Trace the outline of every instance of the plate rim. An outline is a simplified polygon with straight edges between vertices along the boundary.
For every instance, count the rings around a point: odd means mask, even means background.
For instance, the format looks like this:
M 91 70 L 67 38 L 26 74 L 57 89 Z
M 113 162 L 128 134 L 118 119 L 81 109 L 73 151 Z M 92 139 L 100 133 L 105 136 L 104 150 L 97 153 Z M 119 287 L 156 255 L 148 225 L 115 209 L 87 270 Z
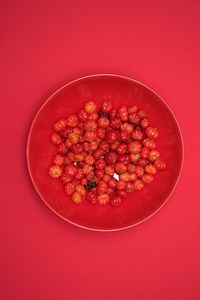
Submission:
M 170 107 L 166 101 L 151 88 L 147 85 L 142 82 L 126 76 L 118 74 L 106 73 L 96 73 L 98 74 L 93 74 L 79 77 L 63 85 L 59 88 L 54 91 L 44 102 L 37 111 L 31 123 L 30 130 L 29 128 L 26 147 L 26 159 L 28 171 L 31 181 L 37 193 L 41 199 L 50 210 L 59 217 L 65 221 L 77 227 L 88 230 L 98 232 L 110 232 L 119 231 L 131 228 L 136 226 L 146 221 L 152 217 L 159 212 L 162 207 L 166 204 L 173 194 L 176 189 L 182 173 L 184 160 L 184 146 L 183 137 L 180 126 L 175 114 Z M 29 154 L 30 144 L 30 140 L 33 128 L 38 116 L 42 110 L 54 96 L 66 87 L 81 80 L 89 78 L 93 78 L 94 77 L 115 77 L 127 80 L 140 85 L 144 87 L 150 91 L 158 97 L 164 104 L 168 109 L 173 117 L 176 123 L 180 137 L 181 143 L 181 162 L 180 169 L 173 188 L 170 193 L 166 198 L 164 202 L 155 211 L 145 218 L 138 222 L 131 225 L 125 226 L 118 228 L 110 229 L 106 229 L 94 228 L 81 225 L 71 221 L 64 217 L 47 203 L 47 202 L 39 191 L 34 181 L 31 170 L 30 163 Z

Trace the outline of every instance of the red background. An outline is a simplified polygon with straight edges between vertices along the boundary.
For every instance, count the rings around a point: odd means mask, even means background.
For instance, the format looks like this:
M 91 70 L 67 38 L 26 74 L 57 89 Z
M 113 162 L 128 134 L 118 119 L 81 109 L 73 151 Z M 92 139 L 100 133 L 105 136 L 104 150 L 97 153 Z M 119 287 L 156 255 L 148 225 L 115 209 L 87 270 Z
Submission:
M 124 299 L 131 299 L 193 300 L 200 299 L 200 287 L 198 281 L 200 273 L 199 240 L 200 218 L 200 193 L 198 187 L 200 161 L 199 156 L 199 135 L 197 131 L 199 126 L 199 71 L 200 67 L 199 56 L 200 50 L 199 31 L 200 6 L 199 1 L 110 1 L 32 1 L 4 1 L 1 4 L 0 30 L 2 43 L 0 48 L 1 70 L 1 144 L 1 199 L 0 203 L 1 263 L 0 298 L 4 300 L 19 299 L 73 299 L 77 300 Z M 166 100 L 175 113 L 181 126 L 185 145 L 185 160 L 182 175 L 175 193 L 166 205 L 153 218 L 134 228 L 120 232 L 106 233 L 91 232 L 74 227 L 60 219 L 49 210 L 38 197 L 30 181 L 26 165 L 25 151 L 27 137 L 31 122 L 37 110 L 49 95 L 59 87 L 73 79 L 93 73 L 115 73 L 132 77 L 145 83 L 151 87 Z

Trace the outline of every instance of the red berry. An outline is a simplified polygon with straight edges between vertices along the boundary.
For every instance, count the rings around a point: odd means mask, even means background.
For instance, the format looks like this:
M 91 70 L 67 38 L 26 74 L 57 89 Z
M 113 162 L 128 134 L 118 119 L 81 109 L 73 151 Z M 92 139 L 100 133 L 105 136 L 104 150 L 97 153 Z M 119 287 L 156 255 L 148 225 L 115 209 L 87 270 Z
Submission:
M 76 127 L 78 123 L 78 119 L 76 115 L 71 115 L 67 117 L 67 125 L 70 127 Z
M 100 181 L 99 182 L 97 186 L 97 190 L 98 194 L 102 194 L 106 193 L 108 188 L 107 184 L 103 181 L 102 180 Z
M 82 196 L 77 192 L 74 192 L 72 195 L 72 200 L 75 204 L 79 204 L 82 200 Z
M 135 181 L 137 178 L 136 174 L 134 173 L 130 174 L 129 175 L 129 180 L 131 181 Z
M 53 162 L 55 165 L 62 166 L 63 165 L 65 160 L 64 156 L 63 156 L 59 154 L 57 154 L 54 158 Z
M 138 179 L 134 181 L 134 189 L 137 190 L 141 190 L 144 186 L 144 184 L 142 180 Z
M 140 119 L 144 119 L 146 117 L 146 113 L 142 110 L 141 109 L 138 113 L 138 114 L 140 118 Z
M 156 174 L 157 172 L 157 171 L 154 165 L 152 164 L 150 164 L 146 166 L 145 169 L 146 173 L 152 174 Z
M 95 204 L 97 201 L 97 196 L 95 192 L 89 191 L 88 190 L 86 197 L 87 201 L 91 204 Z
M 126 153 L 127 149 L 127 145 L 123 143 L 122 143 L 120 144 L 119 144 L 116 150 L 118 154 L 122 154 Z
M 135 154 L 131 154 L 130 157 L 132 162 L 136 162 L 140 159 L 141 155 L 140 153 L 133 153 Z
M 115 119 L 117 116 L 117 110 L 116 109 L 112 109 L 109 115 L 111 120 Z
M 89 115 L 88 119 L 91 120 L 96 121 L 98 118 L 98 114 L 97 113 L 93 113 Z
M 74 183 L 73 185 L 70 181 L 69 183 L 66 183 L 65 187 L 65 191 L 66 195 L 72 195 L 74 193 L 75 189 Z
M 144 158 L 140 158 L 137 163 L 139 165 L 137 166 L 144 167 L 150 162 L 148 160 Z
M 156 139 L 159 135 L 157 128 L 149 127 L 146 128 L 146 133 L 149 138 Z
M 102 193 L 104 194 L 98 195 L 97 200 L 100 205 L 106 205 L 109 201 L 109 195 L 105 193 Z
M 108 184 L 111 178 L 108 174 L 105 174 L 103 177 L 103 181 L 107 183 Z
M 137 166 L 136 165 L 135 172 L 136 176 L 138 177 L 142 177 L 144 175 L 144 171 L 143 167 Z
M 133 130 L 133 126 L 130 124 L 126 122 L 124 123 L 120 126 L 120 128 L 123 132 L 124 131 L 128 132 L 130 134 Z
M 133 106 L 128 107 L 128 113 L 131 114 L 136 113 L 138 111 L 138 107 L 135 105 Z
M 78 169 L 77 174 L 75 176 L 76 179 L 79 180 L 83 178 L 84 174 L 82 170 L 83 169 Z
M 153 180 L 153 176 L 150 174 L 144 174 L 142 178 L 142 180 L 145 182 L 143 183 L 150 184 Z
M 80 144 L 75 144 L 77 145 L 73 145 L 71 148 L 71 152 L 72 151 L 76 154 L 81 154 L 83 151 L 83 146 Z
M 140 121 L 140 116 L 139 118 L 138 114 L 134 113 L 132 114 L 130 114 L 129 117 L 129 122 L 135 125 L 139 125 Z
M 118 156 L 118 162 L 123 162 L 121 163 L 127 164 L 131 162 L 131 159 L 129 155 L 127 154 L 122 154 Z
M 118 118 L 113 118 L 110 122 L 110 126 L 114 129 L 119 129 L 122 123 L 122 121 Z
M 128 197 L 127 196 L 127 192 L 124 190 L 117 190 L 117 196 L 118 196 L 122 198 Z
M 70 141 L 72 145 L 77 144 L 79 141 L 79 134 L 75 132 L 73 132 L 69 134 L 69 141 Z
M 149 122 L 148 118 L 145 118 L 141 120 L 140 123 L 141 127 L 143 128 L 147 128 L 149 126 Z
M 110 204 L 115 207 L 116 207 L 120 206 L 122 202 L 122 198 L 118 196 L 116 197 L 111 199 Z
M 127 182 L 130 180 L 130 176 L 129 173 L 125 172 L 127 173 L 120 174 L 119 179 L 120 177 L 120 180 Z
M 79 120 L 83 122 L 86 122 L 88 119 L 88 115 L 86 111 L 82 109 L 80 111 L 79 109 L 78 116 Z
M 150 139 L 148 138 L 143 140 L 143 144 L 146 148 L 153 149 L 157 146 L 156 145 L 153 139 Z
M 75 165 L 71 164 L 70 164 L 66 166 L 65 169 L 65 173 L 66 175 L 74 177 L 76 175 L 77 171 L 77 167 Z
M 130 142 L 128 145 L 128 149 L 130 153 L 135 154 L 141 152 L 142 146 L 142 144 L 138 141 L 132 141 L 134 142 Z
M 93 165 L 95 161 L 92 155 L 86 155 L 85 158 L 85 163 L 89 165 Z
M 109 130 L 106 134 L 106 135 L 105 139 L 108 144 L 112 144 L 117 140 L 118 136 L 118 135 L 117 131 L 113 130 Z
M 128 173 L 134 173 L 135 171 L 135 165 L 130 163 L 130 165 L 129 163 L 127 167 Z
M 120 174 L 128 172 L 127 171 L 127 166 L 121 162 L 115 164 L 115 169 L 116 173 Z
M 82 167 L 84 168 L 82 169 L 84 174 L 88 175 L 89 174 L 93 171 L 93 167 L 90 165 L 86 164 Z
M 112 103 L 109 101 L 104 101 L 102 104 L 101 109 L 103 112 L 108 113 L 111 111 L 112 107 Z
M 143 147 L 141 153 L 141 157 L 144 158 L 148 158 L 149 152 L 150 152 L 149 148 Z
M 57 148 L 57 152 L 64 154 L 66 154 L 68 151 L 68 147 L 65 147 L 67 146 L 63 143 L 61 143 L 57 146 L 56 150 Z
M 113 189 L 115 188 L 116 184 L 117 181 L 113 178 L 110 178 L 110 181 L 108 182 L 108 186 Z
M 97 122 L 99 127 L 102 128 L 106 128 L 104 129 L 108 128 L 109 124 L 109 119 L 108 119 L 104 117 L 100 117 Z
M 154 166 L 155 166 L 157 170 L 161 170 L 165 169 L 166 165 L 164 161 L 161 159 L 159 159 L 154 162 Z
M 124 131 L 120 131 L 119 136 L 120 141 L 124 142 L 128 142 L 130 139 L 130 134 L 128 132 Z
M 62 184 L 65 185 L 67 183 L 72 181 L 72 177 L 67 175 L 64 173 L 63 172 L 59 179 Z
M 106 132 L 105 129 L 99 127 L 98 129 L 97 127 L 97 137 L 101 139 L 104 139 L 105 137 Z
M 121 180 L 120 180 L 116 182 L 116 188 L 119 190 L 124 190 L 126 187 L 126 182 Z
M 148 156 L 148 159 L 151 161 L 156 161 L 158 158 L 159 160 L 160 154 L 157 150 L 151 150 Z
M 85 161 L 84 160 L 84 155 L 80 153 L 76 154 L 74 154 L 74 161 L 79 162 Z
M 49 169 L 49 175 L 53 178 L 59 178 L 61 176 L 62 172 L 62 170 L 60 166 L 56 165 L 52 165 Z
M 133 140 L 142 140 L 144 137 L 144 135 L 142 131 L 138 129 L 135 129 L 132 133 L 131 137 L 132 137 Z
M 117 160 L 117 156 L 116 152 L 112 151 L 111 151 L 107 153 L 106 152 L 105 159 L 108 165 L 109 164 L 114 164 Z
M 131 192 L 133 191 L 135 187 L 133 182 L 127 182 L 126 185 L 126 192 L 130 193 Z
M 118 110 L 118 114 L 120 119 L 123 121 L 128 121 L 128 114 L 127 107 L 125 106 L 121 106 Z
M 60 132 L 60 131 L 64 130 L 67 125 L 67 120 L 65 119 L 61 119 L 55 123 L 53 127 L 56 132 Z
M 106 164 L 105 160 L 101 159 L 99 161 L 98 159 L 95 163 L 96 170 L 97 169 L 103 170 L 105 168 Z
M 84 106 L 84 110 L 89 114 L 91 114 L 95 112 L 96 108 L 96 104 L 92 101 L 87 101 L 89 102 L 86 102 Z
M 54 133 L 52 134 L 50 139 L 53 144 L 58 145 L 60 144 L 62 140 L 59 134 L 58 133 Z
M 104 174 L 104 171 L 99 169 L 98 168 L 95 172 L 96 176 L 99 178 L 103 178 Z
M 76 189 L 76 193 L 77 192 L 82 196 L 84 196 L 86 192 L 85 188 L 81 185 L 79 185 L 81 184 L 77 185 L 75 189 Z
M 99 159 L 103 156 L 104 152 L 102 149 L 97 149 L 93 152 L 93 156 L 95 160 Z
M 95 140 L 96 138 L 96 131 L 88 130 L 87 130 L 84 135 L 85 142 L 86 141 L 91 142 Z
M 108 176 L 113 176 L 115 171 L 113 170 L 115 169 L 111 166 L 107 165 L 106 167 L 105 165 L 105 174 L 110 175 Z
M 97 129 L 97 125 L 96 121 L 92 120 L 88 120 L 88 121 L 84 123 L 84 129 L 87 130 L 96 130 Z

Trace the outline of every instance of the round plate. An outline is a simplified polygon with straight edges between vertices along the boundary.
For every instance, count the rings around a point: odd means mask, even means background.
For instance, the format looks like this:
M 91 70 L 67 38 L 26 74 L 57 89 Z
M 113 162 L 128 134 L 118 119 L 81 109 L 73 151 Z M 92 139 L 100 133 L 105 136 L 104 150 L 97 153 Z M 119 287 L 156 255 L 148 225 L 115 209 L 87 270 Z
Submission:
M 123 76 L 106 74 L 98 74 L 85 77 L 75 80 L 67 84 L 54 93 L 43 105 L 37 114 L 32 124 L 28 138 L 27 151 L 27 158 L 29 173 L 36 190 L 44 202 L 52 211 L 65 220 L 80 227 L 93 230 L 107 231 L 125 229 L 140 223 L 147 219 L 159 210 L 166 202 L 173 192 L 178 180 L 182 166 L 183 158 L 183 145 L 180 130 L 177 122 L 172 112 L 166 103 L 153 91 L 142 83 Z M 150 120 L 150 124 L 158 128 L 160 135 L 157 143 L 157 147 L 165 161 L 167 166 L 165 170 L 157 173 L 152 184 L 148 185 L 141 191 L 136 191 L 129 194 L 120 207 L 114 208 L 109 205 L 103 207 L 99 205 L 92 205 L 85 201 L 78 205 L 75 205 L 70 198 L 65 195 L 62 184 L 57 180 L 50 178 L 48 174 L 48 168 L 52 163 L 52 159 L 56 152 L 55 146 L 51 144 L 49 140 L 52 132 L 52 126 L 55 121 L 68 115 L 76 113 L 78 109 L 82 107 L 85 101 L 92 100 L 99 104 L 106 99 L 112 101 L 114 106 L 127 105 L 136 105 L 146 111 Z

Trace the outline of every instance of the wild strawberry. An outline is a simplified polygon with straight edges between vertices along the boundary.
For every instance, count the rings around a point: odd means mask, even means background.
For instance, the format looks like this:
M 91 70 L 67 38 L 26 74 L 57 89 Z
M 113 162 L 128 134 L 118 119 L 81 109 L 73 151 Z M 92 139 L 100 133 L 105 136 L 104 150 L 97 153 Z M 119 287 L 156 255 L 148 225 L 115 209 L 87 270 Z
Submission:
M 156 150 L 151 150 L 148 156 L 148 159 L 151 161 L 155 161 L 155 160 L 159 159 L 160 155 L 160 153 Z
M 86 197 L 87 201 L 91 204 L 95 204 L 97 201 L 97 196 L 95 192 L 89 191 L 88 190 Z
M 138 111 L 138 107 L 135 105 L 133 106 L 128 107 L 128 113 L 131 114 L 136 113 Z
M 147 184 L 150 184 L 153 180 L 153 176 L 150 174 L 144 174 L 142 178 L 143 182 Z
M 59 178 L 61 176 L 62 172 L 62 170 L 60 166 L 56 165 L 52 165 L 49 169 L 49 175 L 53 178 Z
M 116 150 L 118 154 L 122 154 L 126 153 L 127 149 L 127 145 L 123 143 L 122 143 L 120 144 L 119 144 Z
M 145 118 L 140 121 L 140 126 L 143 128 L 147 128 L 149 126 L 149 122 L 148 118 Z
M 152 164 L 148 164 L 145 168 L 146 173 L 151 174 L 156 174 L 157 172 L 157 171 L 154 165 Z
M 149 127 L 146 128 L 146 133 L 149 138 L 156 139 L 159 135 L 157 128 Z
M 77 185 L 75 189 L 76 189 L 76 193 L 77 192 L 82 196 L 84 196 L 86 192 L 85 188 L 81 185 Z
M 130 176 L 129 173 L 122 173 L 124 174 L 120 174 L 119 179 L 120 177 L 120 180 L 127 182 L 130 180 Z
M 53 144 L 58 145 L 62 142 L 62 140 L 59 134 L 58 133 L 54 133 L 52 134 L 50 139 Z
M 155 166 L 157 170 L 161 170 L 165 169 L 166 165 L 164 161 L 161 159 L 159 159 L 154 162 L 154 166 Z
M 96 139 L 96 131 L 88 130 L 87 130 L 84 135 L 84 137 L 85 141 L 92 142 Z
M 141 157 L 144 158 L 148 158 L 149 152 L 150 152 L 149 148 L 143 147 L 141 153 Z
M 101 110 L 104 112 L 109 113 L 111 111 L 112 107 L 112 103 L 109 101 L 104 101 L 101 106 Z
M 143 144 L 146 148 L 153 149 L 157 146 L 156 145 L 153 139 L 148 138 L 143 140 Z
M 92 120 L 87 120 L 89 121 L 85 122 L 84 127 L 85 130 L 96 130 L 97 129 L 97 125 L 96 121 Z
M 131 192 L 134 190 L 134 183 L 132 182 L 127 182 L 126 185 L 126 192 L 130 193 Z
M 126 187 L 126 182 L 121 180 L 120 180 L 116 182 L 116 188 L 119 190 L 124 190 Z
M 88 115 L 86 111 L 82 109 L 78 111 L 78 117 L 80 121 L 85 122 L 88 120 Z
M 88 174 L 92 172 L 93 171 L 93 167 L 90 165 L 86 164 L 82 167 L 84 168 L 82 169 L 84 174 Z
M 53 127 L 56 132 L 60 132 L 60 131 L 64 130 L 67 125 L 67 120 L 65 119 L 61 119 L 55 123 Z
M 77 167 L 75 165 L 71 164 L 70 164 L 66 166 L 65 169 L 65 174 L 69 176 L 74 177 L 76 175 L 77 171 Z
M 91 114 L 95 112 L 96 108 L 96 104 L 92 101 L 87 101 L 89 102 L 86 102 L 84 106 L 84 110 L 89 114 Z
M 97 122 L 99 127 L 101 128 L 105 128 L 105 129 L 109 127 L 109 119 L 108 119 L 104 117 L 100 117 Z
M 68 151 L 68 147 L 65 147 L 67 146 L 63 143 L 60 143 L 57 147 L 56 149 L 58 150 L 56 151 L 62 154 L 66 154 Z
M 138 114 L 134 113 L 132 114 L 130 114 L 129 117 L 129 122 L 135 125 L 139 125 L 140 121 L 140 116 L 139 118 Z
M 108 165 L 109 164 L 110 165 L 115 163 L 117 160 L 117 156 L 116 152 L 112 151 L 109 152 L 105 154 L 105 159 Z
M 106 183 L 102 180 L 100 181 L 99 182 L 97 186 L 97 190 L 98 194 L 103 194 L 107 192 L 108 187 Z
M 133 130 L 133 126 L 130 124 L 126 122 L 124 123 L 120 126 L 121 131 L 125 131 L 129 133 L 130 134 Z
M 108 176 L 113 176 L 115 171 L 113 170 L 115 169 L 111 166 L 107 165 L 106 167 L 105 165 L 105 174 L 110 175 Z
M 135 172 L 136 176 L 138 177 L 142 177 L 144 175 L 144 171 L 143 167 L 137 166 L 136 165 Z
M 106 132 L 105 129 L 99 127 L 98 129 L 97 127 L 97 137 L 101 139 L 104 139 L 105 137 Z
M 116 207 L 120 206 L 122 202 L 122 198 L 118 196 L 117 196 L 113 198 L 112 198 L 110 202 L 111 205 L 115 207 Z
M 115 118 L 110 121 L 110 126 L 114 129 L 119 129 L 122 123 L 122 122 L 119 118 Z
M 134 189 L 137 190 L 141 190 L 144 186 L 144 184 L 142 180 L 138 179 L 134 181 Z
M 74 192 L 72 195 L 72 200 L 75 204 L 79 204 L 82 200 L 82 196 L 77 192 Z
M 70 181 L 69 183 L 66 183 L 65 187 L 65 191 L 66 195 L 72 195 L 74 193 L 75 189 L 74 183 L 73 185 Z
M 127 171 L 127 166 L 121 162 L 115 164 L 115 169 L 116 173 L 120 174 L 128 172 Z
M 105 193 L 98 195 L 97 200 L 100 205 L 106 205 L 109 201 L 109 195 Z
M 61 173 L 63 174 L 59 177 L 60 182 L 64 185 L 67 183 L 72 181 L 72 177 L 65 174 L 66 173 Z
M 133 141 L 128 144 L 128 149 L 131 154 L 135 154 L 141 152 L 142 146 L 142 144 L 138 141 Z
M 138 129 L 135 129 L 132 133 L 131 138 L 134 140 L 142 140 L 144 137 L 144 135 L 142 131 Z
M 79 134 L 75 132 L 73 132 L 69 134 L 69 141 L 70 141 L 72 145 L 77 144 L 79 141 Z
M 105 160 L 101 159 L 99 161 L 98 159 L 95 163 L 95 165 L 96 169 L 100 169 L 103 170 L 105 168 L 106 164 Z
M 64 156 L 63 156 L 59 154 L 57 154 L 54 158 L 53 162 L 55 165 L 62 166 L 63 165 L 65 160 Z

